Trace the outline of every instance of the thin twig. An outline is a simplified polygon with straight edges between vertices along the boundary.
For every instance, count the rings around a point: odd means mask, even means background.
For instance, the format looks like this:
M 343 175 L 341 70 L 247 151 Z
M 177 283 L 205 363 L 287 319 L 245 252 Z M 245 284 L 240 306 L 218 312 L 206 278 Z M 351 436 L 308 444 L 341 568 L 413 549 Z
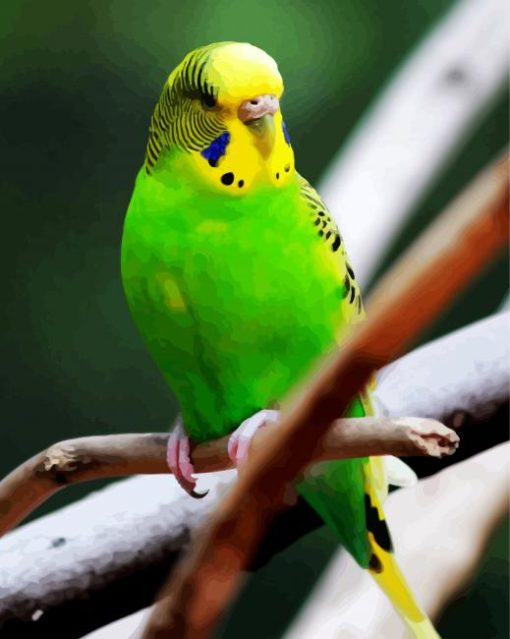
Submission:
M 317 441 L 339 413 L 343 412 L 354 394 L 367 383 L 373 371 L 395 358 L 416 335 L 507 241 L 508 227 L 508 162 L 506 158 L 481 174 L 410 250 L 380 285 L 370 304 L 367 321 L 357 329 L 342 349 L 324 365 L 283 417 L 279 426 L 260 448 L 254 451 L 237 483 L 221 504 L 214 516 L 162 592 L 162 600 L 156 605 L 143 634 L 143 639 L 207 637 L 236 590 L 240 580 L 240 572 L 253 554 L 264 527 L 280 505 L 285 488 L 310 461 Z
M 38 505 L 60 489 L 71 484 L 97 479 L 142 474 L 168 473 L 166 454 L 168 433 L 152 433 L 84 437 L 57 443 L 33 457 L 14 470 L 0 482 L 0 535 L 15 525 Z M 316 447 L 313 459 L 320 461 L 369 455 L 424 456 L 439 457 L 454 453 L 458 444 L 458 435 L 436 420 L 416 418 L 361 418 L 337 420 Z M 193 450 L 192 457 L 197 472 L 212 472 L 233 467 L 227 452 L 228 436 L 196 446 Z M 260 431 L 252 444 L 255 450 L 277 425 L 268 425 L 265 431 Z

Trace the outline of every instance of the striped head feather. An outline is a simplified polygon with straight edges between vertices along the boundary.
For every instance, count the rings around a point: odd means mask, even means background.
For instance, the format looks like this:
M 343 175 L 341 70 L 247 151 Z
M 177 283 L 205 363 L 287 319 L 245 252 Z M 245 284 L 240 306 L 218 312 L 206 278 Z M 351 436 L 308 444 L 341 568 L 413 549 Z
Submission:
M 283 82 L 275 61 L 265 51 L 246 43 L 227 42 L 208 45 L 191 51 L 171 73 L 164 87 L 151 119 L 145 162 L 145 169 L 148 174 L 158 171 L 161 159 L 171 153 L 180 154 L 182 162 L 189 162 L 200 179 L 220 190 L 239 195 L 247 192 L 258 183 L 271 183 L 279 187 L 287 182 L 294 170 L 294 159 L 289 137 L 282 118 L 279 102 L 283 92 Z

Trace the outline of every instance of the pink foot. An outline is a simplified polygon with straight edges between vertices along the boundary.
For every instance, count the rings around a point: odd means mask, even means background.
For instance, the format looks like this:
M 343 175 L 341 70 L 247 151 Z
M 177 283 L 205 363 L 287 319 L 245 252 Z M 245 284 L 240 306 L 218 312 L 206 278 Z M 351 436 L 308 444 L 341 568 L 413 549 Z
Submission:
M 242 422 L 240 426 L 231 434 L 228 445 L 228 452 L 230 459 L 234 462 L 237 467 L 246 461 L 251 440 L 259 428 L 271 422 L 277 422 L 279 418 L 279 411 L 266 409 L 258 412 Z
M 206 496 L 208 492 L 200 493 L 195 491 L 196 479 L 193 475 L 194 469 L 190 459 L 190 441 L 184 429 L 182 421 L 179 415 L 175 426 L 169 437 L 167 447 L 167 463 L 170 469 L 180 486 L 191 496 L 195 498 L 202 498 Z

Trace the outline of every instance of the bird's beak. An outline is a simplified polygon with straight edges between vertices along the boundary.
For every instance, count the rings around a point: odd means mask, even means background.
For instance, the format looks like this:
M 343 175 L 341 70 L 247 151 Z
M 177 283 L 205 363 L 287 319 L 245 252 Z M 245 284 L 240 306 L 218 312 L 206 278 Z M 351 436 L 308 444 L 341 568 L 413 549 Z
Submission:
M 279 100 L 274 94 L 264 94 L 244 101 L 240 106 L 238 110 L 238 118 L 244 123 L 248 125 L 262 118 L 267 115 L 273 116 L 279 109 Z
M 250 130 L 254 135 L 256 145 L 263 157 L 267 158 L 270 154 L 273 148 L 275 140 L 275 130 L 274 115 L 279 109 L 279 100 L 274 94 L 264 94 L 245 101 L 241 104 L 238 110 L 238 117 Z

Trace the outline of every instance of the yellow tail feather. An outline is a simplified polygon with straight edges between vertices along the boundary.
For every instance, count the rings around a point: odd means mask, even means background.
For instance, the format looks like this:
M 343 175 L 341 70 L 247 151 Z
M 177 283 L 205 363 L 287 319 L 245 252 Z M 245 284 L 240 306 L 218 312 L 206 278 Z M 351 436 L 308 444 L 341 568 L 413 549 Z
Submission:
M 381 458 L 371 457 L 365 467 L 365 489 L 367 501 L 367 516 L 368 538 L 372 554 L 369 567 L 369 572 L 387 596 L 410 630 L 414 639 L 441 639 L 427 616 L 417 603 L 392 553 L 391 541 L 381 504 L 387 493 L 387 486 L 384 465 Z
M 380 547 L 370 532 L 368 535 L 373 554 L 369 572 L 388 597 L 393 605 L 413 634 L 414 639 L 441 639 L 439 635 L 433 626 L 430 620 L 416 602 L 406 581 L 393 555 Z
M 388 494 L 388 479 L 383 457 L 370 457 L 364 469 L 365 477 L 365 490 L 368 509 L 375 512 L 367 513 L 368 537 L 372 553 L 369 569 L 371 575 L 389 599 L 411 632 L 414 639 L 441 639 L 425 612 L 418 605 L 391 551 L 391 540 L 386 524 L 383 510 L 381 506 Z M 374 411 L 370 395 L 375 385 L 375 375 L 366 391 L 360 395 L 366 415 L 373 415 Z

